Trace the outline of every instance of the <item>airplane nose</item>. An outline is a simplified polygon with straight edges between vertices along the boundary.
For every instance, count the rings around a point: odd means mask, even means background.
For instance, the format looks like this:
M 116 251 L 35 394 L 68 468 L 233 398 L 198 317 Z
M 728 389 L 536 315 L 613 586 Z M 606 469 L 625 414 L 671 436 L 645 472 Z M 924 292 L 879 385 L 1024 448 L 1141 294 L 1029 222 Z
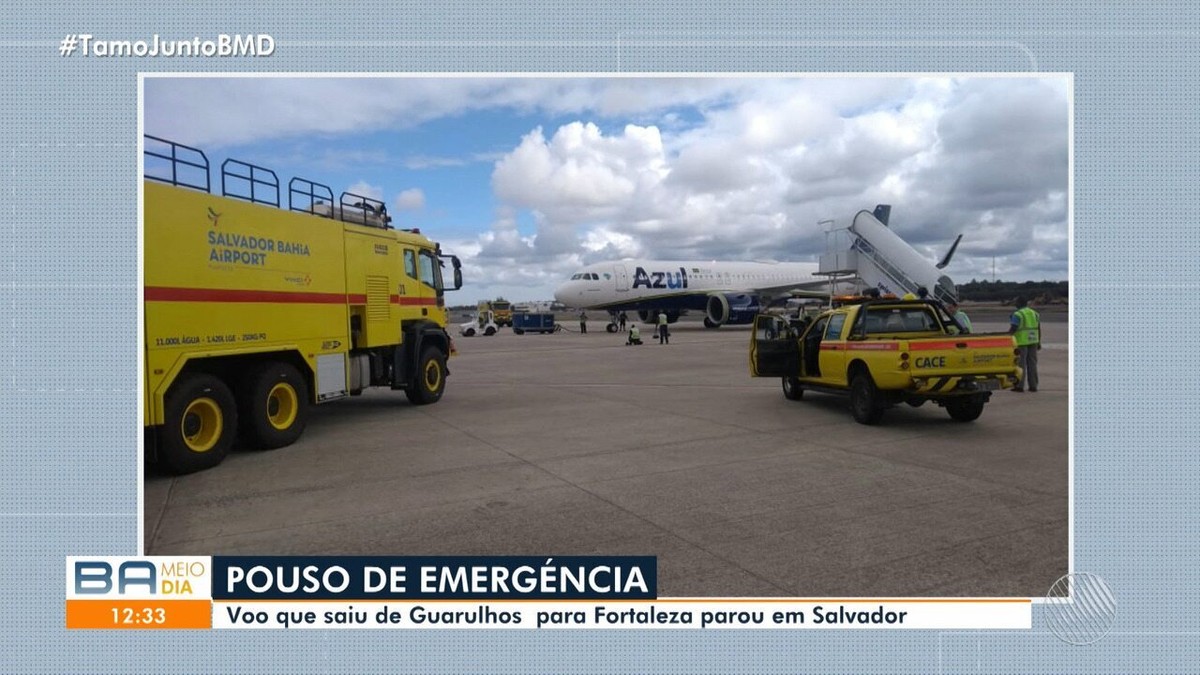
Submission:
M 566 304 L 568 295 L 567 290 L 568 284 L 562 284 L 555 289 L 554 294 L 555 300 L 560 303 Z

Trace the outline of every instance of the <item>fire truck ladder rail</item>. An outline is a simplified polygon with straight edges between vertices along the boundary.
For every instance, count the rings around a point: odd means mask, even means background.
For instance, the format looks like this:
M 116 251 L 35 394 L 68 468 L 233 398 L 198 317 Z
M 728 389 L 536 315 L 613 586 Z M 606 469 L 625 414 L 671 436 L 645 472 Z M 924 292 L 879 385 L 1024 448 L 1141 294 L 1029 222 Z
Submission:
M 221 183 L 223 196 L 245 200 L 254 203 L 269 204 L 278 208 L 280 204 L 279 195 L 279 179 L 273 170 L 234 159 L 226 159 L 221 166 Z M 263 195 L 264 191 L 273 193 L 273 197 Z
M 145 178 L 178 186 L 184 186 L 211 192 L 210 166 L 208 158 L 202 150 L 145 133 L 144 140 L 149 141 L 151 145 L 161 147 L 161 151 L 147 146 L 143 148 L 144 155 L 163 160 L 170 170 L 170 176 L 154 175 L 155 167 L 149 166 L 145 167 Z M 197 177 L 189 179 L 190 174 L 199 173 L 193 170 L 200 170 L 204 173 L 202 185 Z M 181 156 L 181 151 L 193 154 L 193 160 Z M 166 168 L 159 164 L 158 169 Z

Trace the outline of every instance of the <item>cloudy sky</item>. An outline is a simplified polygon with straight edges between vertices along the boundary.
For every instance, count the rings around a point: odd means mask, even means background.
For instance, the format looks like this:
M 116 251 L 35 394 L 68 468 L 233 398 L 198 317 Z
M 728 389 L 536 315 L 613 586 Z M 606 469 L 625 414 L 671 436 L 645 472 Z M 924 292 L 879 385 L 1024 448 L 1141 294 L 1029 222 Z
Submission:
M 384 200 L 399 227 L 417 227 L 463 259 L 467 285 L 454 303 L 500 295 L 516 300 L 550 299 L 555 285 L 585 263 L 627 257 L 809 261 L 825 250 L 826 236 L 817 222 L 831 218 L 844 226 L 858 210 L 891 203 L 893 229 L 931 259 L 939 258 L 960 231 L 965 237 L 948 272 L 957 282 L 993 277 L 1006 280 L 1068 279 L 1070 83 L 1065 77 L 1026 77 L 452 78 L 146 78 L 144 85 L 144 132 L 205 149 L 214 167 L 229 157 L 273 168 L 284 183 L 294 175 Z

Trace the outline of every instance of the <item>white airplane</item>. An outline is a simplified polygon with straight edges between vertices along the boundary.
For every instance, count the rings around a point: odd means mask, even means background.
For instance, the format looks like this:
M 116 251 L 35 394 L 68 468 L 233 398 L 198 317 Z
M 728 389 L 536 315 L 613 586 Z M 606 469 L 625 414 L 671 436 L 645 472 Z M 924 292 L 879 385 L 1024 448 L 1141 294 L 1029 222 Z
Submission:
M 825 297 L 833 290 L 828 279 L 814 276 L 819 269 L 816 263 L 687 261 L 644 260 L 640 259 L 596 263 L 580 269 L 554 290 L 556 301 L 575 308 L 636 312 L 641 321 L 654 322 L 658 311 L 664 311 L 672 324 L 684 310 L 693 310 L 705 312 L 704 325 L 709 328 L 753 322 L 755 315 L 773 301 L 803 294 Z
M 881 293 L 899 296 L 925 289 L 935 299 L 946 303 L 958 297 L 954 282 L 940 271 L 948 265 L 961 239 L 960 234 L 941 261 L 934 265 L 887 227 L 890 205 L 878 205 L 874 211 L 858 211 L 848 230 L 852 239 L 845 262 L 852 265 L 853 278 L 842 277 L 833 284 L 830 270 L 818 277 L 819 263 L 793 263 L 631 260 L 595 263 L 580 270 L 555 290 L 556 301 L 571 307 L 636 312 L 641 320 L 653 322 L 658 311 L 665 311 L 669 322 L 675 322 L 684 310 L 704 311 L 704 326 L 714 328 L 727 324 L 752 323 L 756 314 L 777 301 L 795 297 L 822 297 L 860 292 L 864 288 L 877 288 Z

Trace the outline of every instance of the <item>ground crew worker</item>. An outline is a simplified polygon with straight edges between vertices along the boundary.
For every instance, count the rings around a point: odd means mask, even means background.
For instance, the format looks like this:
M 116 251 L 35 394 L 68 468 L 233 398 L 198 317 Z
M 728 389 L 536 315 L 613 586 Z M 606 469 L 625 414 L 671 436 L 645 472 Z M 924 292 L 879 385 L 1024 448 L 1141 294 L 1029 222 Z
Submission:
M 1036 311 L 1029 307 L 1027 299 L 1022 296 L 1016 299 L 1017 310 L 1011 315 L 1009 333 L 1014 335 L 1018 351 L 1018 364 L 1023 370 L 1022 380 L 1018 382 L 1013 391 L 1022 393 L 1027 385 L 1030 392 L 1036 392 L 1038 388 L 1038 377 L 1037 370 L 1038 352 L 1041 348 L 1040 339 L 1040 316 Z
M 629 331 L 629 335 L 626 345 L 639 345 L 643 344 L 640 338 L 640 330 L 636 324 L 631 326 Z
M 902 295 L 902 300 L 908 301 L 917 299 L 916 295 L 910 292 L 909 292 Z
M 579 317 L 580 326 L 580 330 L 581 334 L 587 334 L 587 315 L 581 310 Z
M 660 310 L 657 316 L 658 329 L 659 344 L 669 344 L 668 319 L 667 315 L 664 310 Z
M 972 333 L 972 328 L 971 323 L 968 316 L 959 306 L 957 302 L 952 300 L 946 306 L 947 310 L 962 327 L 964 333 Z
M 619 330 L 624 331 L 626 327 L 627 319 L 626 312 L 622 311 L 618 314 Z

